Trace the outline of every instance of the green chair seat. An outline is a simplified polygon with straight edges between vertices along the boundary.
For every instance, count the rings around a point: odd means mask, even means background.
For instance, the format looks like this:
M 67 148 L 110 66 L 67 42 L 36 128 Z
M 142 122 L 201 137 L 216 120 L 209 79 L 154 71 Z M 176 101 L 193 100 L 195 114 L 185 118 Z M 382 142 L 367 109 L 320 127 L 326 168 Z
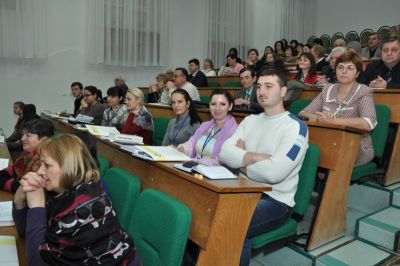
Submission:
M 317 172 L 320 154 L 320 149 L 315 144 L 309 144 L 302 166 L 299 173 L 299 181 L 295 197 L 295 205 L 292 209 L 292 218 L 288 222 L 276 229 L 251 238 L 252 248 L 258 248 L 265 245 L 279 240 L 288 238 L 297 235 L 297 229 L 298 223 L 304 216 L 308 208 Z
M 288 111 L 293 114 L 296 115 L 297 115 L 305 108 L 311 103 L 311 100 L 303 99 L 295 99 L 291 104 Z
M 219 82 L 208 82 L 208 87 L 219 87 L 220 86 Z
M 293 219 L 289 219 L 289 221 L 280 227 L 267 233 L 256 236 L 251 239 L 252 247 L 254 249 L 259 248 L 265 245 L 275 241 L 278 239 L 281 239 L 296 235 L 297 233 L 297 227 L 298 223 Z
M 361 177 L 370 175 L 375 173 L 377 169 L 377 165 L 373 162 L 371 162 L 366 165 L 360 166 L 353 168 L 353 172 L 351 177 L 351 181 L 354 181 L 360 179 Z
M 131 216 L 131 212 L 136 200 L 140 190 L 141 184 L 139 179 L 128 172 L 122 169 L 116 168 L 111 168 L 104 174 L 104 180 L 111 195 L 110 197 L 115 211 L 122 227 L 129 233 L 128 228 Z
M 158 146 L 160 146 L 161 145 L 168 126 L 170 119 L 171 118 L 163 117 L 157 117 L 153 119 L 154 124 L 153 139 L 153 145 Z
M 159 191 L 149 189 L 144 191 L 140 194 L 132 213 L 131 222 L 129 228 L 132 236 L 139 256 L 143 265 L 153 265 L 174 266 L 181 265 L 183 256 L 189 235 L 191 224 L 191 212 L 188 207 L 175 199 Z
M 224 87 L 242 87 L 242 85 L 240 81 L 228 81 L 230 82 L 225 82 L 224 85 Z

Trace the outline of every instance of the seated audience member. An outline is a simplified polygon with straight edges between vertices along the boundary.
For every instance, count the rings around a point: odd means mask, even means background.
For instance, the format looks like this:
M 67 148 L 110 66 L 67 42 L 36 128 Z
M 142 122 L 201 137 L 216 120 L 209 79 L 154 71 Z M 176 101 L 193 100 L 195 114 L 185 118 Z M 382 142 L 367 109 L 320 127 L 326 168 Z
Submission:
M 244 67 L 243 65 L 237 62 L 237 58 L 235 54 L 229 54 L 226 56 L 228 67 L 222 68 L 220 70 L 218 74 L 218 76 L 231 75 L 238 75 L 239 71 Z
M 389 29 L 389 38 L 391 38 L 395 37 L 400 38 L 400 26 L 391 26 Z
M 347 44 L 347 51 L 351 51 L 358 54 L 361 54 L 362 47 L 360 42 L 356 41 L 352 41 Z
M 156 82 L 152 84 L 149 88 L 148 101 L 150 103 L 159 103 L 167 105 L 170 105 L 169 90 L 166 85 L 169 80 L 167 75 L 162 73 L 156 76 Z
M 297 57 L 295 56 L 296 52 L 295 48 L 291 47 L 293 46 L 288 46 L 285 51 L 285 55 L 284 62 L 289 64 L 294 63 L 298 62 L 297 61 Z
M 294 49 L 296 49 L 299 43 L 297 40 L 294 39 L 289 42 L 290 46 Z
M 312 45 L 313 46 L 318 45 L 323 46 L 323 42 L 321 38 L 315 38 L 314 40 L 313 38 Z
M 190 75 L 188 77 L 188 82 L 192 83 L 194 86 L 199 87 L 207 87 L 208 85 L 207 78 L 205 74 L 201 71 L 200 70 L 200 63 L 198 59 L 194 58 L 195 59 L 192 59 L 188 62 L 189 66 Z
M 168 81 L 169 81 L 173 80 L 174 70 L 172 69 L 167 69 L 165 72 L 166 76 L 167 74 Z
M 371 33 L 368 38 L 368 46 L 363 48 L 362 49 L 361 54 L 363 58 L 370 59 L 377 59 L 381 57 L 381 51 L 380 42 L 380 38 L 378 33 L 374 32 L 375 33 Z
M 30 172 L 24 175 L 20 181 L 21 185 L 18 189 L 14 198 L 13 217 L 19 234 L 26 238 L 26 256 L 30 265 L 134 265 L 135 258 L 135 251 L 133 241 L 121 227 L 112 205 L 111 201 L 100 186 L 98 169 L 86 146 L 78 137 L 68 134 L 45 140 L 39 149 L 41 164 L 37 172 Z
M 266 55 L 266 60 L 264 64 L 262 66 L 260 70 L 260 72 L 261 72 L 267 69 L 273 68 L 280 72 L 286 74 L 284 75 L 288 74 L 284 61 L 279 56 L 274 53 L 271 53 Z
M 203 63 L 203 68 L 202 72 L 207 76 L 205 77 L 212 77 L 217 75 L 216 71 L 214 69 L 214 65 L 212 60 L 208 58 L 206 58 Z
M 253 48 L 249 50 L 247 54 L 247 58 L 245 63 L 245 67 L 252 69 L 255 73 L 258 73 L 260 70 L 263 64 L 263 62 L 257 57 L 259 57 L 259 53 L 257 49 Z
M 296 53 L 297 55 L 296 56 L 298 60 L 303 52 L 303 46 L 305 46 L 301 43 L 298 43 L 297 47 L 296 45 Z
M 275 54 L 280 57 L 282 58 L 285 57 L 285 52 L 284 52 L 286 47 L 284 45 L 282 41 L 276 41 L 274 45 Z
M 153 123 L 152 117 L 144 105 L 144 97 L 143 93 L 140 89 L 136 88 L 132 88 L 128 89 L 125 100 L 128 111 L 129 109 L 129 114 L 127 119 L 122 129 L 122 134 L 132 134 L 137 135 L 143 137 L 144 144 L 148 145 L 152 145 Z
M 101 125 L 103 118 L 104 111 L 107 107 L 100 102 L 101 96 L 101 91 L 100 91 L 94 86 L 86 86 L 84 89 L 84 101 L 82 101 L 80 109 L 78 112 L 78 116 L 80 114 L 88 116 L 93 117 L 93 123 L 97 125 Z
M 316 71 L 321 71 L 322 67 L 323 67 L 329 64 L 327 62 L 325 59 L 325 48 L 320 45 L 314 45 L 311 50 L 311 54 L 314 56 L 316 65 Z
M 23 146 L 23 153 L 15 160 L 13 165 L 10 165 L 6 168 L 0 171 L 0 189 L 15 193 L 19 185 L 19 179 L 27 173 L 32 171 L 36 172 L 40 165 L 40 161 L 37 150 L 42 141 L 53 136 L 54 134 L 54 129 L 53 125 L 50 121 L 43 119 L 36 119 L 24 123 L 22 130 L 23 133 L 21 141 Z
M 198 115 L 195 107 L 189 95 L 185 90 L 181 89 L 177 89 L 173 91 L 171 96 L 172 108 L 176 115 L 176 117 L 170 120 L 168 125 L 167 130 L 164 136 L 162 144 L 163 146 L 170 145 L 178 146 L 178 145 L 187 141 L 195 132 L 200 125 L 201 121 Z
M 289 45 L 288 41 L 284 38 L 282 38 L 281 41 L 283 44 L 283 50 L 287 49 L 285 48 L 289 46 Z
M 311 51 L 312 46 L 311 45 L 307 43 L 307 45 L 306 43 L 303 47 L 303 52 L 301 53 L 310 53 Z
M 21 136 L 20 132 L 23 121 L 23 109 L 25 105 L 23 102 L 19 101 L 18 101 L 13 104 L 13 112 L 18 118 L 16 124 L 15 124 L 13 133 L 7 138 L 6 137 L 6 142 L 15 142 L 20 140 Z
M 369 131 L 373 130 L 377 123 L 376 115 L 373 97 L 373 91 L 367 86 L 357 83 L 356 79 L 362 68 L 362 59 L 360 55 L 352 52 L 346 52 L 337 59 L 335 69 L 338 83 L 334 84 L 329 84 L 324 87 L 322 91 L 304 110 L 299 113 L 300 116 L 307 117 L 311 122 L 319 121 L 342 125 L 347 125 Z M 370 135 L 364 134 L 360 147 L 355 166 L 365 165 L 373 159 L 374 155 L 374 151 Z
M 23 144 L 21 139 L 23 134 L 23 129 L 26 123 L 33 120 L 40 119 L 40 118 L 41 117 L 36 114 L 36 106 L 33 104 L 25 104 L 22 111 L 22 117 L 21 124 L 16 132 L 15 130 L 12 135 L 6 140 L 7 148 L 9 149 L 12 159 L 14 160 L 18 157 L 19 157 L 22 152 L 23 148 Z
M 186 142 L 178 146 L 177 149 L 191 157 L 195 161 L 201 164 L 210 165 L 219 165 L 219 161 L 218 158 L 221 147 L 225 140 L 229 138 L 235 131 L 237 127 L 237 123 L 230 113 L 233 107 L 233 98 L 228 91 L 221 89 L 216 89 L 211 93 L 210 111 L 213 118 L 209 121 L 203 122 L 192 137 Z
M 264 50 L 264 54 L 263 55 L 260 59 L 259 62 L 260 60 L 260 64 L 264 65 L 266 62 L 267 58 L 266 58 L 268 54 L 273 53 L 274 53 L 274 51 L 272 47 L 270 46 L 266 46 Z
M 122 74 L 120 74 L 116 76 L 114 80 L 114 86 L 119 87 L 122 89 L 124 97 L 125 97 L 125 95 L 128 89 L 128 87 L 126 83 L 125 78 Z
M 333 48 L 329 56 L 329 65 L 323 67 L 321 71 L 321 75 L 318 76 L 318 79 L 317 84 L 337 83 L 337 80 L 335 71 L 335 67 L 337 59 L 345 52 L 346 52 L 346 48 L 341 46 L 340 46 Z
M 337 47 L 346 47 L 346 41 L 343 39 L 337 39 L 334 41 L 334 45 L 332 46 Z
M 256 87 L 255 83 L 257 78 L 255 72 L 248 67 L 242 69 L 239 73 L 240 81 L 243 88 L 239 92 L 234 95 L 234 102 L 235 108 L 250 110 L 255 110 L 253 111 L 260 112 L 261 108 L 257 101 Z
M 233 47 L 229 49 L 228 54 L 232 54 L 236 56 L 236 61 L 241 64 L 242 64 L 242 62 L 241 58 L 239 58 L 238 50 L 235 48 Z M 226 66 L 229 67 L 228 61 Z
M 384 41 L 382 49 L 382 59 L 371 63 L 367 65 L 366 70 L 360 75 L 359 82 L 369 86 L 373 88 L 387 88 L 394 89 L 392 88 L 400 89 L 400 38 L 391 38 L 388 40 Z
M 291 216 L 291 210 L 295 203 L 294 198 L 297 188 L 299 173 L 308 145 L 308 130 L 306 124 L 285 110 L 283 100 L 287 91 L 287 81 L 285 75 L 273 69 L 269 69 L 261 73 L 257 83 L 257 95 L 259 103 L 264 109 L 264 113 L 245 117 L 235 132 L 223 145 L 219 157 L 221 162 L 232 168 L 240 169 L 241 176 L 257 182 L 261 182 L 271 185 L 272 191 L 263 193 L 253 214 L 245 239 L 241 255 L 240 266 L 249 265 L 251 256 L 251 237 L 272 230 L 286 223 Z
M 84 97 L 83 96 L 83 87 L 82 83 L 78 82 L 73 82 L 71 85 L 71 93 L 74 98 L 75 98 L 74 103 L 74 117 L 76 117 Z
M 296 75 L 296 80 L 300 81 L 306 84 L 311 84 L 313 85 L 317 83 L 317 79 L 318 77 L 316 73 L 316 65 L 314 57 L 311 53 L 303 53 L 298 61 L 298 72 Z
M 104 111 L 103 117 L 102 126 L 116 127 L 119 130 L 121 130 L 127 118 L 129 113 L 126 106 L 123 102 L 124 101 L 123 92 L 120 87 L 112 87 L 107 90 L 107 99 L 108 107 Z
M 176 88 L 180 88 L 186 90 L 189 94 L 192 100 L 195 101 L 200 101 L 200 96 L 198 91 L 196 87 L 191 83 L 187 81 L 189 76 L 187 70 L 184 68 L 179 67 L 175 69 L 172 81 L 168 81 L 166 87 L 168 88 L 169 92 L 169 98 L 171 98 L 172 91 L 176 89 Z

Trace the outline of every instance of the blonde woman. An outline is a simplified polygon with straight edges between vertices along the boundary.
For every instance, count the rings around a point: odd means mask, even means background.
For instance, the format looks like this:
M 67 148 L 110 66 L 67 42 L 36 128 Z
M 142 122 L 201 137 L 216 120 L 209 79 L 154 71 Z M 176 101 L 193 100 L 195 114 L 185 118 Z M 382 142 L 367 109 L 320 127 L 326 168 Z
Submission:
M 78 137 L 67 134 L 45 140 L 39 148 L 41 165 L 37 172 L 30 172 L 23 176 L 14 198 L 13 216 L 19 234 L 25 236 L 26 251 L 29 265 L 135 265 L 133 241 L 121 227 L 110 200 L 99 185 L 99 174 L 96 163 L 85 145 Z
M 134 134 L 143 137 L 143 142 L 147 145 L 152 145 L 153 124 L 152 117 L 144 105 L 144 97 L 143 93 L 140 89 L 136 88 L 132 88 L 127 91 L 125 99 L 126 106 L 129 111 L 128 117 L 122 129 L 122 134 Z

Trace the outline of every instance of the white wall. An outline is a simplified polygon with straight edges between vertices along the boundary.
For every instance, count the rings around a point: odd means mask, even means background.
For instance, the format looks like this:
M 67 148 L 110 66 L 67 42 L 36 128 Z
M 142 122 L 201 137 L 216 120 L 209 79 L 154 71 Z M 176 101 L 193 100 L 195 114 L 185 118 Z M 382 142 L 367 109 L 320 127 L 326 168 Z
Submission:
M 337 32 L 341 32 L 345 35 L 349 31 L 354 30 L 359 33 L 364 29 L 369 28 L 376 31 L 382 26 L 387 25 L 400 25 L 400 0 L 370 0 L 366 1 L 346 0 L 316 0 L 317 9 L 316 16 L 316 36 L 320 36 L 325 33 L 331 36 Z

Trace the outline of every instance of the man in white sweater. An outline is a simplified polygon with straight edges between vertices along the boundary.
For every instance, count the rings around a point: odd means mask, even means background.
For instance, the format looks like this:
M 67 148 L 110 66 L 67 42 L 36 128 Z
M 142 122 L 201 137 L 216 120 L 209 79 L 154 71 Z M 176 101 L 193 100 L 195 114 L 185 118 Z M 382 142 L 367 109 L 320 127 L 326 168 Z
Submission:
M 239 168 L 243 176 L 252 180 L 269 184 L 272 188 L 272 192 L 265 192 L 258 204 L 252 218 L 245 240 L 242 252 L 240 265 L 249 265 L 251 254 L 251 237 L 274 229 L 285 223 L 290 218 L 291 210 L 295 203 L 294 198 L 298 182 L 298 176 L 308 145 L 308 129 L 304 122 L 285 110 L 283 104 L 283 99 L 287 91 L 287 81 L 284 75 L 271 69 L 261 73 L 257 83 L 257 100 L 264 109 L 263 113 L 246 117 L 240 124 L 236 131 L 223 145 L 219 157 L 221 162 L 233 168 Z

